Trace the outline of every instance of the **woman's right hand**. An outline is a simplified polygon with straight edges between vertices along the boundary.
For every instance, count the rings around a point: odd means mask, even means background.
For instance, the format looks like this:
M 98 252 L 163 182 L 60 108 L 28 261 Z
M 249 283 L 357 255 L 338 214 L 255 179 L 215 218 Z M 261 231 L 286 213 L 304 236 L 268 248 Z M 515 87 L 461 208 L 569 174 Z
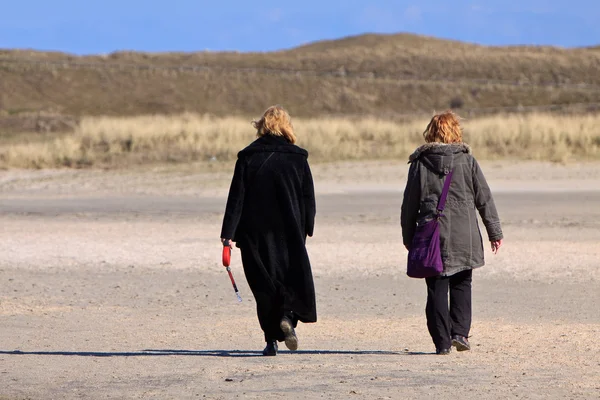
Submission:
M 491 245 L 492 251 L 494 254 L 497 254 L 499 250 L 503 243 L 503 239 L 502 239 L 495 241 L 491 241 Z

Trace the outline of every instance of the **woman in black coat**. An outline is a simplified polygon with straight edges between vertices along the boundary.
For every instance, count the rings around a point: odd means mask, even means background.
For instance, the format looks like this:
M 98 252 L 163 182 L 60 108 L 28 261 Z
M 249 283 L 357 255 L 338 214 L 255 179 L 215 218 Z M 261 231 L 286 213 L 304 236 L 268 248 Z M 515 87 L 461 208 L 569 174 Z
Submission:
M 428 293 L 426 309 L 427 325 L 438 354 L 448 354 L 453 345 L 459 351 L 470 350 L 468 339 L 471 323 L 471 290 L 472 270 L 484 265 L 483 242 L 477 220 L 477 210 L 485 226 L 492 251 L 496 254 L 502 243 L 503 235 L 499 218 L 491 192 L 484 176 L 468 145 L 463 142 L 459 118 L 451 112 L 434 115 L 424 133 L 426 144 L 419 147 L 409 158 L 410 167 L 402 205 L 401 218 L 403 241 L 406 248 L 410 249 L 417 225 L 432 219 L 435 214 L 446 175 L 453 170 L 445 209 L 440 220 L 440 246 L 444 269 L 440 275 L 426 279 Z M 448 292 L 451 301 L 448 305 Z
M 272 106 L 266 110 L 262 118 L 253 122 L 258 138 L 246 148 L 239 152 L 227 202 L 221 233 L 222 242 L 233 240 L 240 249 L 245 274 L 256 301 L 258 318 L 267 344 L 262 354 L 273 356 L 277 354 L 277 341 L 284 341 L 289 350 L 297 350 L 298 341 L 295 331 L 298 321 L 307 323 L 316 322 L 317 318 L 314 286 L 310 263 L 305 244 L 307 236 L 312 236 L 316 209 L 312 176 L 307 159 L 307 151 L 295 145 L 296 140 L 289 115 L 281 106 Z

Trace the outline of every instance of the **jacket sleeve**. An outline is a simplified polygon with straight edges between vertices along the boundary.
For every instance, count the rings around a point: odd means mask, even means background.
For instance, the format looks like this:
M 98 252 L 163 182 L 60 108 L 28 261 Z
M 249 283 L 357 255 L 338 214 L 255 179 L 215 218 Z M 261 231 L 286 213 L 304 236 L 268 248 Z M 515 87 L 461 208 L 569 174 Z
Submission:
M 493 197 L 490 189 L 479 165 L 477 161 L 473 158 L 473 179 L 474 197 L 475 205 L 481 217 L 487 232 L 490 241 L 494 241 L 502 239 L 503 235 L 500 221 Z
M 316 206 L 314 186 L 313 180 L 309 164 L 306 161 L 305 165 L 305 169 L 303 185 L 303 192 L 305 212 L 305 224 L 306 234 L 312 238 L 314 231 L 314 226 L 316 211 Z
M 401 209 L 401 222 L 403 243 L 406 247 L 410 248 L 416 228 L 418 214 L 420 207 L 421 185 L 419 167 L 419 161 L 415 161 L 410 165 L 406 186 L 404 193 Z
M 230 187 L 229 193 L 222 225 L 221 238 L 228 239 L 233 239 L 240 221 L 243 208 L 245 192 L 244 179 L 244 165 L 242 160 L 238 159 L 236 163 L 234 173 Z

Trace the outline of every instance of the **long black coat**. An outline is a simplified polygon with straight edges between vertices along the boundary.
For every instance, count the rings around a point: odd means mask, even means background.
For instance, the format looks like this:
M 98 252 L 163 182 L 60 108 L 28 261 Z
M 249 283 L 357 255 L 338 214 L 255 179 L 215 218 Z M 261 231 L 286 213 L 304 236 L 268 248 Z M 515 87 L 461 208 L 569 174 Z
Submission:
M 316 210 L 313 181 L 307 158 L 307 151 L 287 142 L 284 138 L 266 134 L 239 152 L 231 185 L 222 227 L 221 237 L 234 240 L 241 251 L 246 277 L 257 302 L 259 321 L 268 339 L 281 339 L 282 335 L 278 328 L 282 313 L 292 311 L 295 319 L 305 322 L 316 322 L 317 317 L 314 286 L 310 263 L 305 244 L 307 235 L 312 237 Z
M 492 194 L 478 163 L 472 155 L 469 147 L 465 144 L 452 144 L 428 143 L 418 148 L 409 158 L 410 166 L 402 207 L 401 218 L 403 241 L 406 246 L 410 246 L 414 235 L 417 224 L 427 221 L 435 215 L 445 176 L 453 169 L 453 174 L 445 209 L 440 220 L 440 244 L 444 268 L 442 275 L 448 276 L 464 270 L 476 268 L 484 265 L 484 255 L 483 242 L 477 220 L 476 211 L 480 214 L 490 241 L 502 239 L 503 235 L 499 218 Z

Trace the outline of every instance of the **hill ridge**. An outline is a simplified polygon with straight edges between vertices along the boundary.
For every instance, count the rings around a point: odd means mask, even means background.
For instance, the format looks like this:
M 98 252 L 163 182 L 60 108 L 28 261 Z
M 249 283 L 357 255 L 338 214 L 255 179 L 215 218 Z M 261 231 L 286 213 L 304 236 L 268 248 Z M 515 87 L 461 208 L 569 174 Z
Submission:
M 503 109 L 600 103 L 600 51 L 593 48 L 564 49 L 553 47 L 518 46 L 487 46 L 409 34 L 366 34 L 333 40 L 320 41 L 281 51 L 264 53 L 210 52 L 178 53 L 150 53 L 123 51 L 109 54 L 80 56 L 57 52 L 40 52 L 32 50 L 0 50 L 0 113 L 15 115 L 22 112 L 50 111 L 71 115 L 129 115 L 155 113 L 176 113 L 188 111 L 218 115 L 254 115 L 272 103 L 283 103 L 297 116 L 330 115 L 390 115 L 446 108 L 481 109 Z

